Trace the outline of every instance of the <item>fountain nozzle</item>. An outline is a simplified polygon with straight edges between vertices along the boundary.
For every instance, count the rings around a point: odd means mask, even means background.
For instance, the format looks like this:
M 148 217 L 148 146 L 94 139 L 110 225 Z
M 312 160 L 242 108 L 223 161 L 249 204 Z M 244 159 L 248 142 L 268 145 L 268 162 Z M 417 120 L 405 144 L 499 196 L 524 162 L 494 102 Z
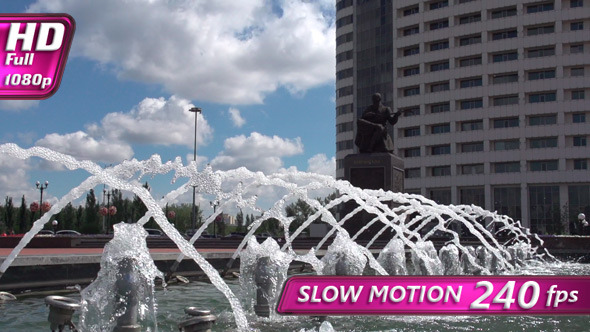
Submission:
M 69 330 L 78 331 L 72 322 L 72 317 L 75 311 L 80 308 L 80 304 L 77 300 L 70 298 L 62 296 L 46 296 L 45 301 L 46 305 L 48 305 L 50 309 L 49 311 L 48 320 L 50 324 L 51 331 L 63 331 L 66 326 L 67 326 L 71 329 Z
M 190 318 L 183 321 L 178 324 L 179 330 L 185 332 L 210 332 L 212 327 L 216 320 L 216 316 L 212 315 L 209 310 L 202 310 L 195 307 L 187 307 L 184 311 Z

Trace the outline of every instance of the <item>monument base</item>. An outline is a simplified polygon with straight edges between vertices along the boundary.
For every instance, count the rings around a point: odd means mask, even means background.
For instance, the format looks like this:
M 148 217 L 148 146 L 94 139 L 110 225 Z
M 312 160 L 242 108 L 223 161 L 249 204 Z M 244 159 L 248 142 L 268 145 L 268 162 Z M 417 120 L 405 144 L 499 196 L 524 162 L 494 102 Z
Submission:
M 372 189 L 377 190 L 382 189 L 386 191 L 399 192 L 403 192 L 404 188 L 404 163 L 402 159 L 391 153 L 370 153 L 368 154 L 352 154 L 345 157 L 344 160 L 345 179 L 355 186 L 364 189 Z M 374 219 L 376 215 L 368 213 L 363 209 L 346 222 L 343 226 L 352 238 L 359 230 Z M 383 228 L 384 224 L 378 221 L 373 224 L 358 237 L 360 239 L 371 239 Z M 343 207 L 340 214 L 341 217 L 345 216 L 357 207 L 356 202 L 347 202 Z M 378 238 L 389 239 L 392 237 L 392 230 L 387 230 Z

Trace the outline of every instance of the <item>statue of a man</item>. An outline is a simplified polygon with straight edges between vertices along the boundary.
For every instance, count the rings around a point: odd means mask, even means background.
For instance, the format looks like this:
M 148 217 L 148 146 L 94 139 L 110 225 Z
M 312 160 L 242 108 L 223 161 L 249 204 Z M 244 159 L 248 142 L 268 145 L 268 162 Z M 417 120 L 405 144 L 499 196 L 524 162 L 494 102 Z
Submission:
M 387 127 L 387 123 L 394 125 L 398 120 L 400 112 L 393 113 L 389 107 L 384 106 L 381 102 L 381 94 L 375 93 L 372 97 L 373 104 L 366 108 L 362 115 L 361 119 L 357 119 L 357 131 L 355 139 L 355 143 L 359 149 L 360 153 L 385 152 L 393 153 L 394 149 L 393 141 L 388 133 Z

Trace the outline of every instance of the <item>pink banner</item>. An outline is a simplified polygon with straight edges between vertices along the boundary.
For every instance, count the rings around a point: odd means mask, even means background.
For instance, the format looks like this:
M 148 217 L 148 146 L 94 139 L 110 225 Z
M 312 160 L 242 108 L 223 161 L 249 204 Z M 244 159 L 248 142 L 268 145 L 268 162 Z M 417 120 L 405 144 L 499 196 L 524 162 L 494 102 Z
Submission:
M 59 87 L 75 30 L 75 20 L 67 14 L 0 14 L 0 46 L 2 50 L 0 54 L 0 99 L 44 99 L 54 94 Z
M 293 276 L 286 282 L 277 309 L 280 314 L 307 315 L 489 315 L 590 315 L 590 276 L 584 276 Z

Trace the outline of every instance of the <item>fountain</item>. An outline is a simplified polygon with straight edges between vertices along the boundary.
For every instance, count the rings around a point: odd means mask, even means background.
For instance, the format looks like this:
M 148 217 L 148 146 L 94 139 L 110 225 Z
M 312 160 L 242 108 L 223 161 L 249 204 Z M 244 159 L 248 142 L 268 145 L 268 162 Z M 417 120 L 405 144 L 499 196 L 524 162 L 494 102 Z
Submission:
M 89 177 L 57 201 L 33 226 L 0 267 L 0 277 L 35 234 L 62 208 L 99 184 L 130 192 L 141 198 L 149 211 L 134 224 L 115 224 L 114 239 L 105 247 L 99 274 L 94 282 L 81 292 L 80 328 L 84 331 L 155 331 L 162 328 L 158 325 L 154 278 L 164 279 L 164 274 L 156 268 L 147 250 L 144 224 L 152 217 L 164 232 L 178 247 L 184 256 L 192 258 L 228 301 L 236 330 L 247 331 L 259 320 L 281 323 L 290 318 L 275 315 L 276 302 L 291 262 L 301 262 L 310 265 L 315 274 L 338 275 L 440 275 L 510 273 L 522 273 L 529 265 L 551 260 L 552 256 L 542 248 L 542 241 L 510 218 L 472 205 L 448 206 L 440 205 L 420 195 L 360 189 L 345 181 L 336 180 L 328 176 L 299 172 L 266 175 L 243 168 L 227 171 L 197 170 L 195 162 L 184 166 L 180 158 L 164 163 L 157 154 L 144 161 L 132 160 L 104 169 L 91 161 L 78 161 L 72 157 L 40 147 L 23 149 L 14 144 L 2 144 L 0 154 L 19 159 L 37 157 L 60 164 L 71 170 L 83 170 L 89 173 Z M 240 291 L 233 290 L 193 246 L 194 242 L 222 211 L 230 211 L 242 209 L 256 212 L 259 216 L 250 226 L 247 234 L 233 255 L 233 259 L 240 258 Z M 162 207 L 194 187 L 220 204 L 188 241 L 166 220 Z M 185 182 L 158 201 L 141 184 L 142 177 L 171 174 L 174 183 L 184 178 Z M 293 243 L 313 221 L 329 224 L 329 233 L 308 251 L 294 250 Z M 209 311 L 193 308 L 187 310 L 189 317 L 177 326 L 186 331 L 208 330 L 216 319 Z M 271 237 L 259 245 L 254 234 L 265 221 L 272 218 L 278 220 L 284 236 L 282 247 Z M 292 228 L 293 218 L 287 217 L 284 211 L 286 204 L 301 199 L 316 211 L 300 225 Z M 374 218 L 355 234 L 349 234 L 342 225 L 362 210 Z M 380 225 L 381 229 L 363 244 L 355 240 L 372 225 Z M 380 236 L 387 231 L 394 235 L 381 250 L 376 249 Z M 338 210 L 348 202 L 353 202 L 358 206 L 347 215 L 340 216 Z M 326 204 L 321 204 L 315 197 L 335 193 L 339 194 Z M 437 250 L 434 242 L 442 232 L 445 236 L 443 246 Z M 270 202 L 263 202 L 269 192 L 280 198 Z M 332 331 L 330 323 L 324 322 L 319 330 Z M 468 246 L 461 240 L 468 236 L 471 242 Z M 251 311 L 263 318 L 254 318 Z

